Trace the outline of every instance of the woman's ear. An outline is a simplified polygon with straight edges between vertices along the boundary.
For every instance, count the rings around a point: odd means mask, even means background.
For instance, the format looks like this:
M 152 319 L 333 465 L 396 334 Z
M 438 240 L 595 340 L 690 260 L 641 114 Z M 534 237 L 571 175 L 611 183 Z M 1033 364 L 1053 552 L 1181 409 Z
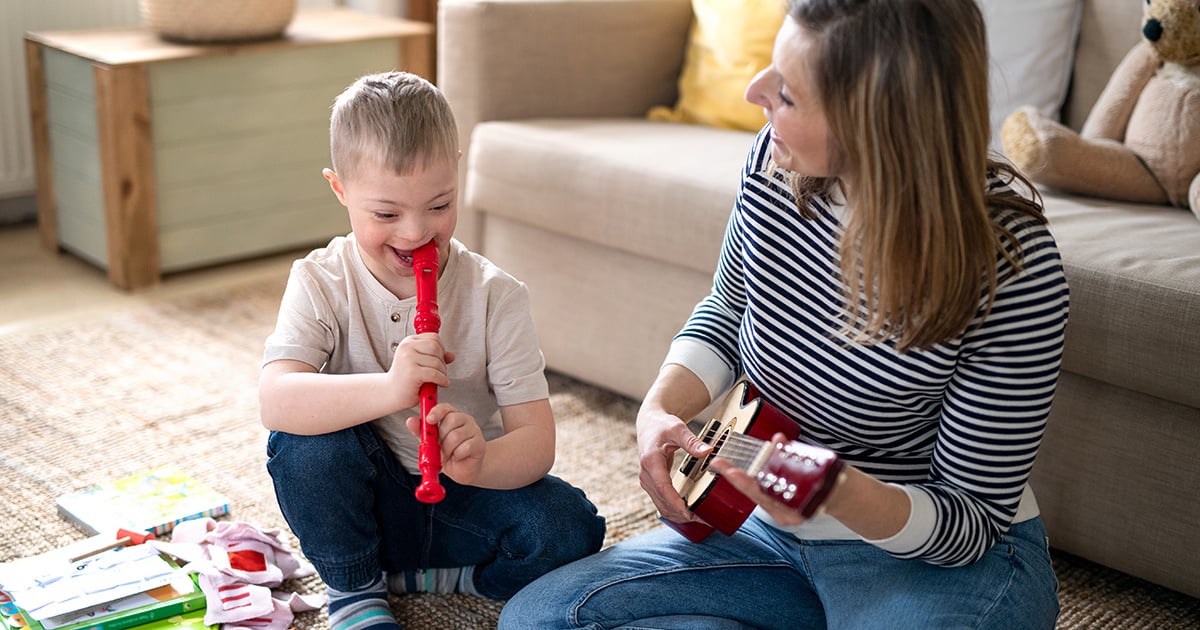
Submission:
M 336 172 L 328 168 L 322 169 L 322 174 L 329 183 L 331 189 L 339 201 L 343 206 L 347 205 L 345 198 L 345 193 L 344 188 Z

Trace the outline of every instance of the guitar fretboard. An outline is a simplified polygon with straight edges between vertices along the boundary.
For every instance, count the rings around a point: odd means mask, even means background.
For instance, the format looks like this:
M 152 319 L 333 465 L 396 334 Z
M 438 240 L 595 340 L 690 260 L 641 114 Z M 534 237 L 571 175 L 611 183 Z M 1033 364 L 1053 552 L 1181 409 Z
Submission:
M 760 467 L 762 457 L 769 449 L 769 443 L 747 435 L 738 433 L 729 433 L 721 445 L 714 447 L 714 455 L 724 458 L 740 468 L 752 474 L 756 472 L 755 468 Z

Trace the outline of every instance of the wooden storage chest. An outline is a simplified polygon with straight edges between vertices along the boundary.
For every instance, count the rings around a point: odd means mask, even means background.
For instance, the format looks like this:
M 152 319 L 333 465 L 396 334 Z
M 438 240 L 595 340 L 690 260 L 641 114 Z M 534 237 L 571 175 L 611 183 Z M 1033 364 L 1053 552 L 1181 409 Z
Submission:
M 38 214 L 43 245 L 69 251 L 106 269 L 112 283 L 130 289 L 157 284 L 162 274 L 319 243 L 350 228 L 344 210 L 335 201 L 319 171 L 328 164 L 328 115 L 333 98 L 354 79 L 366 73 L 403 68 L 432 79 L 432 24 L 333 9 L 299 12 L 282 39 L 238 44 L 183 45 L 166 42 L 144 29 L 98 30 L 28 33 L 26 47 L 38 184 Z

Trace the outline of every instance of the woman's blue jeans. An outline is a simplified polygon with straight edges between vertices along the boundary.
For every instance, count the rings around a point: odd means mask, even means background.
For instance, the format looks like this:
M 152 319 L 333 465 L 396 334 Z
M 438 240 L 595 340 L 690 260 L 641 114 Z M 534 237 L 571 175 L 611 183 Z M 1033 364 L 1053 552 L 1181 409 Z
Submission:
M 1040 518 L 1018 524 L 978 562 L 959 568 L 938 567 L 918 560 L 900 560 L 862 541 L 803 541 L 751 517 L 732 538 L 716 532 L 701 544 L 692 543 L 666 527 L 619 543 L 597 554 L 547 574 L 510 599 L 503 610 L 499 626 L 502 630 L 586 628 L 728 629 L 759 628 L 913 629 L 984 628 L 999 630 L 1053 628 L 1058 613 L 1057 584 Z
M 444 475 L 440 476 L 447 497 L 437 504 L 421 504 L 413 495 L 421 477 L 408 474 L 371 425 L 365 424 L 332 433 L 310 436 L 273 432 L 268 436 L 268 466 L 283 515 L 305 554 L 327 586 L 346 591 L 361 589 L 385 572 L 396 573 L 406 569 L 474 566 L 475 590 L 485 596 L 503 600 L 549 570 L 598 551 L 605 535 L 605 522 L 582 491 L 550 475 L 528 486 L 512 490 L 492 490 L 456 484 Z

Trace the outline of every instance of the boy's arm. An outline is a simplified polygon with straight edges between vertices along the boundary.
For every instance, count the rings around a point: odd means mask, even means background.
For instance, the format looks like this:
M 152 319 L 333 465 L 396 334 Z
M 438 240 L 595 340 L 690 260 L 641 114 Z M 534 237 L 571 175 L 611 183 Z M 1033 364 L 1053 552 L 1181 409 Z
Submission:
M 264 365 L 260 377 L 259 397 L 261 420 L 266 429 L 302 435 L 314 435 L 328 433 L 367 422 L 404 408 L 400 402 L 401 393 L 397 388 L 388 386 L 388 373 L 354 374 L 323 374 L 304 362 L 292 360 L 278 360 Z
M 261 372 L 259 393 L 261 421 L 266 428 L 301 435 L 315 435 L 336 431 L 415 407 L 418 403 L 418 392 L 422 383 L 431 382 L 441 387 L 449 386 L 445 365 L 453 361 L 453 353 L 445 352 L 436 333 L 411 335 L 401 341 L 388 371 L 381 373 L 336 374 L 322 373 L 306 362 L 292 359 L 279 359 L 266 364 Z
M 475 485 L 495 489 L 510 489 L 522 487 L 541 479 L 550 471 L 555 459 L 555 429 L 553 413 L 548 398 L 535 401 L 500 407 L 504 430 L 503 436 L 487 442 L 485 455 L 481 470 Z

